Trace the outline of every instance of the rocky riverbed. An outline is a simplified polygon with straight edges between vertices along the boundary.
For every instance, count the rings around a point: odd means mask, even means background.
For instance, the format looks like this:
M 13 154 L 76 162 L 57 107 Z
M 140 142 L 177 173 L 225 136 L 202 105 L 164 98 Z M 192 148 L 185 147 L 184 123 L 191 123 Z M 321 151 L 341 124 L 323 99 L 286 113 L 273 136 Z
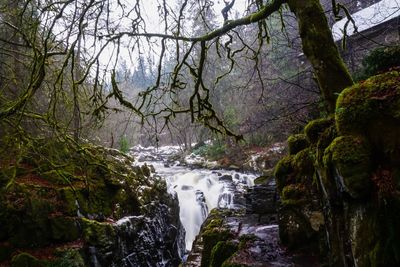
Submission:
M 240 209 L 214 209 L 203 225 L 200 233 L 195 240 L 194 247 L 184 265 L 188 267 L 203 266 L 242 266 L 246 267 L 269 266 L 320 266 L 316 256 L 302 253 L 293 253 L 289 251 L 280 243 L 277 211 L 279 200 L 276 194 L 274 181 L 270 180 L 269 182 L 263 185 L 258 185 L 248 190 L 245 194 L 246 206 Z

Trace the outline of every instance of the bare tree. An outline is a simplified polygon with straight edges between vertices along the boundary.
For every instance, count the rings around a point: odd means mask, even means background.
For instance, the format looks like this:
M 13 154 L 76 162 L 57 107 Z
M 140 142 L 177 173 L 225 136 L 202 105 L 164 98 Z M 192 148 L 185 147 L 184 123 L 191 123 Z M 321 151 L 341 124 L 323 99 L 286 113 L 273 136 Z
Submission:
M 29 50 L 32 71 L 28 82 L 17 98 L 7 100 L 7 104 L 0 109 L 0 120 L 17 115 L 29 115 L 31 110 L 25 109 L 27 105 L 39 91 L 43 90 L 44 83 L 52 82 L 53 94 L 48 94 L 52 103 L 56 103 L 53 98 L 64 88 L 64 77 L 68 76 L 74 86 L 85 83 L 93 88 L 87 98 L 91 100 L 92 113 L 100 117 L 108 110 L 107 99 L 115 98 L 124 106 L 140 117 L 143 123 L 149 118 L 160 117 L 167 124 L 177 115 L 186 113 L 190 115 L 190 120 L 200 122 L 217 132 L 241 138 L 225 126 L 210 100 L 210 87 L 228 79 L 237 65 L 236 58 L 240 56 L 247 56 L 256 60 L 254 67 L 260 77 L 265 74 L 258 71 L 261 54 L 259 49 L 253 49 L 249 42 L 258 42 L 260 49 L 269 36 L 265 21 L 274 13 L 282 13 L 283 9 L 289 7 L 297 20 L 304 53 L 312 65 L 329 112 L 333 112 L 337 94 L 346 87 L 352 84 L 352 80 L 341 59 L 333 39 L 323 10 L 319 1 L 285 0 L 258 1 L 250 2 L 248 14 L 240 18 L 226 21 L 219 27 L 209 24 L 204 15 L 212 8 L 213 2 L 208 0 L 200 1 L 181 0 L 177 6 L 165 0 L 158 1 L 158 9 L 162 30 L 158 32 L 150 31 L 142 2 L 94 0 L 86 1 L 52 1 L 22 1 L 19 18 L 36 16 L 31 22 L 36 28 L 25 29 L 2 17 L 2 27 L 6 27 L 22 37 L 18 44 Z M 156 68 L 154 85 L 140 92 L 135 100 L 128 100 L 119 87 L 116 77 L 116 70 L 122 51 L 128 51 L 128 56 L 134 61 L 145 52 L 149 52 L 153 55 Z M 217 72 L 212 82 L 204 79 L 207 68 L 212 62 L 209 55 L 213 49 L 220 57 L 224 56 L 229 64 Z M 198 32 L 194 36 L 186 16 L 192 12 L 194 6 L 198 9 L 204 25 L 204 32 Z M 46 68 L 49 62 L 57 60 L 59 63 L 56 79 L 52 81 L 47 80 Z M 246 39 L 238 34 L 237 29 L 245 29 L 257 24 L 258 31 L 257 35 Z M 104 74 L 110 74 L 109 78 L 112 86 L 110 90 L 100 90 Z M 185 103 L 177 105 L 177 98 L 184 90 L 189 92 Z M 42 120 L 47 120 L 55 109 L 48 109 L 46 114 L 34 114 Z M 175 54 L 175 63 L 172 68 L 166 69 L 165 62 Z M 100 62 L 106 53 L 110 60 L 106 66 Z M 77 65 L 81 70 L 81 75 L 74 75 Z M 72 90 L 73 97 L 77 98 L 78 90 Z M 339 8 L 334 6 L 335 12 Z

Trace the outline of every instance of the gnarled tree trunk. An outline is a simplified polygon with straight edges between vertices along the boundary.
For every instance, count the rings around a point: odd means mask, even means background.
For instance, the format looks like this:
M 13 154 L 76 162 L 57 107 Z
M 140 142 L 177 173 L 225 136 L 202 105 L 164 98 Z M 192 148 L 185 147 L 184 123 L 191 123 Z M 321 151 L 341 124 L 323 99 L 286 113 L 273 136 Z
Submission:
M 312 65 L 315 71 L 322 95 L 323 96 L 329 112 L 333 113 L 335 109 L 335 105 L 337 96 L 343 89 L 353 84 L 353 81 L 342 59 L 334 42 L 330 28 L 319 0 L 288 0 L 287 2 L 291 10 L 296 16 L 298 23 L 304 53 Z

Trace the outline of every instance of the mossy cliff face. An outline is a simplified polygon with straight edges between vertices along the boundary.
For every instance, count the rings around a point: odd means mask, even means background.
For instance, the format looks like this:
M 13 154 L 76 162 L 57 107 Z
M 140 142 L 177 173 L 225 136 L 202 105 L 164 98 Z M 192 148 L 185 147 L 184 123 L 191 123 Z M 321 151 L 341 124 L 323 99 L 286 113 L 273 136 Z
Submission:
M 0 167 L 0 264 L 16 266 L 87 266 L 91 265 L 104 266 L 130 266 L 129 261 L 139 265 L 143 263 L 143 255 L 136 261 L 129 259 L 129 254 L 141 250 L 148 252 L 146 263 L 154 265 L 163 260 L 175 265 L 180 262 L 179 249 L 183 248 L 182 227 L 179 221 L 179 210 L 177 199 L 167 193 L 165 181 L 155 176 L 147 166 L 139 167 L 132 165 L 133 159 L 117 151 L 86 144 L 76 147 L 75 143 L 42 139 L 21 141 L 10 134 L 1 141 L 6 150 L 1 156 Z M 140 232 L 153 237 L 142 241 L 139 236 Z M 163 246 L 158 250 L 156 240 L 163 240 Z M 161 249 L 165 254 L 160 257 Z
M 400 182 L 400 76 L 398 69 L 378 75 L 344 90 L 339 96 L 336 107 L 335 118 L 321 119 L 309 123 L 305 128 L 304 133 L 309 145 L 284 158 L 276 165 L 275 174 L 282 202 L 280 213 L 280 233 L 282 242 L 293 249 L 307 249 L 319 253 L 330 266 L 400 266 L 400 242 L 400 204 L 399 190 Z M 292 142 L 293 138 L 289 138 L 288 143 Z

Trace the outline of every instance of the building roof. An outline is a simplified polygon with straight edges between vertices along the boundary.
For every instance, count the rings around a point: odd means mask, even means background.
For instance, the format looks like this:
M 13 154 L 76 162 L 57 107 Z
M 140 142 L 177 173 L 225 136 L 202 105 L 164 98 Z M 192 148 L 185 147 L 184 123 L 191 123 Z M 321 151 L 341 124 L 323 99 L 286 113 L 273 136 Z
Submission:
M 384 23 L 385 22 L 400 16 L 400 0 L 383 0 L 357 12 L 351 15 L 354 20 L 358 31 L 358 32 L 362 32 Z M 333 25 L 332 30 L 333 37 L 335 41 L 340 41 L 343 37 L 345 24 L 349 20 L 345 17 Z M 347 27 L 347 36 L 355 35 L 354 25 L 350 22 Z

